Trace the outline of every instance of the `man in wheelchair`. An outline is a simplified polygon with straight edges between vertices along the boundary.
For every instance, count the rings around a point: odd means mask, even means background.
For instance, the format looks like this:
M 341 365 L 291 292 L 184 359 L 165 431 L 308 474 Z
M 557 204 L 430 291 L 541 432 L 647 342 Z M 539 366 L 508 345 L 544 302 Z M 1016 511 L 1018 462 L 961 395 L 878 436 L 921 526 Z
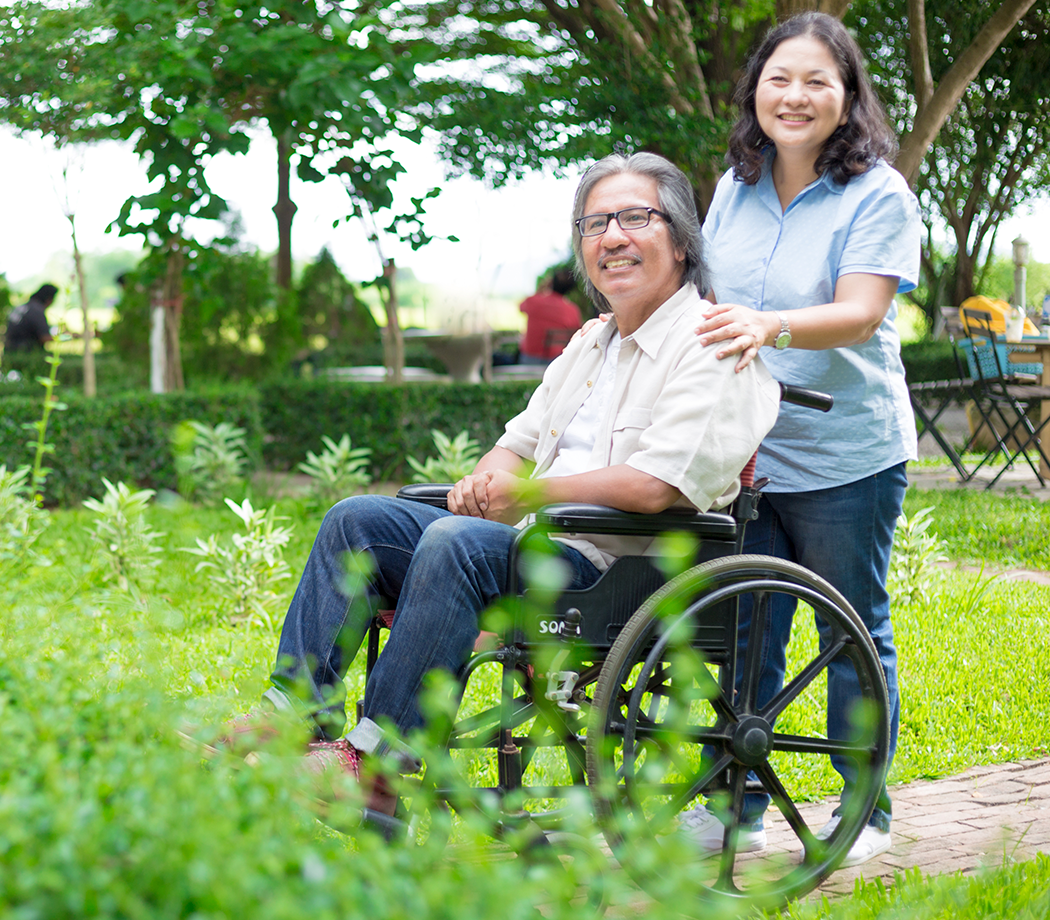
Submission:
M 693 335 L 705 304 L 698 293 L 707 287 L 693 192 L 684 174 L 661 156 L 644 154 L 605 157 L 583 176 L 574 202 L 573 241 L 577 267 L 595 304 L 614 317 L 575 339 L 550 366 L 524 411 L 507 423 L 505 433 L 470 474 L 452 487 L 445 509 L 383 496 L 355 496 L 339 502 L 326 514 L 287 614 L 265 703 L 279 714 L 308 719 L 315 735 L 306 754 L 316 770 L 337 769 L 359 778 L 363 761 L 391 756 L 401 773 L 420 767 L 406 742 L 423 721 L 417 702 L 425 676 L 434 669 L 461 674 L 479 632 L 478 614 L 508 591 L 508 557 L 519 520 L 546 503 L 572 500 L 650 514 L 678 504 L 705 511 L 726 506 L 738 495 L 740 473 L 777 417 L 780 388 L 757 358 L 741 374 Z M 392 631 L 366 686 L 362 720 L 346 733 L 344 677 L 372 615 L 371 598 L 379 595 L 398 599 Z M 617 555 L 644 553 L 651 538 L 582 534 L 555 538 L 573 589 L 591 586 Z M 365 588 L 347 593 L 346 560 L 348 553 L 368 555 L 372 571 Z M 373 789 L 371 808 L 392 813 L 393 798 Z

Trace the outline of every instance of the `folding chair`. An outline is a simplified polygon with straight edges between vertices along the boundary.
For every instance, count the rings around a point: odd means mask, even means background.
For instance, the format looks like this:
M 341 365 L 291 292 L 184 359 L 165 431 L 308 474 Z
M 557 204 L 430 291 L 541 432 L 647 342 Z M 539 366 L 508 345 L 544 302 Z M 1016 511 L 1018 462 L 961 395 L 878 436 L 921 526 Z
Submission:
M 1023 456 L 1042 487 L 1046 485 L 1039 468 L 1039 458 L 1050 466 L 1050 461 L 1041 444 L 1040 434 L 1050 421 L 1050 417 L 1041 419 L 1037 428 L 1028 415 L 1031 409 L 1050 397 L 1050 388 L 1030 382 L 1027 374 L 1008 364 L 1008 355 L 1005 345 L 998 341 L 990 312 L 961 309 L 960 314 L 964 329 L 969 333 L 968 361 L 971 355 L 977 392 L 982 396 L 977 405 L 996 443 L 971 473 L 971 477 L 994 456 L 1001 452 L 1006 460 L 1005 465 L 985 488 L 991 488 L 1018 457 Z M 1029 448 L 1034 448 L 1037 454 L 1035 462 L 1029 454 Z M 1002 431 L 995 424 L 996 419 L 1002 424 Z
M 955 340 L 962 337 L 957 308 L 941 307 L 942 326 L 946 331 L 952 346 L 958 375 L 953 379 L 909 383 L 909 394 L 914 414 L 919 424 L 917 435 L 919 439 L 928 434 L 933 438 L 958 472 L 962 481 L 967 481 L 970 477 L 960 454 L 970 449 L 977 434 L 973 433 L 961 452 L 957 452 L 937 427 L 938 420 L 952 404 L 974 399 L 974 380 L 967 373 Z

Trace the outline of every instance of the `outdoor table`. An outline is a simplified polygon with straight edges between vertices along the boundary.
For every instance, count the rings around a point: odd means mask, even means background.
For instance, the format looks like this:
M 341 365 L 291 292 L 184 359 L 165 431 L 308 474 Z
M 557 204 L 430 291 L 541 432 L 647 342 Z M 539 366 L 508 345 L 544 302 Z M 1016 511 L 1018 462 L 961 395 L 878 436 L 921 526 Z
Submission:
M 1031 363 L 1031 353 L 1035 353 L 1036 360 L 1040 361 L 1042 365 L 1042 371 L 1040 383 L 1044 386 L 1050 386 L 1050 338 L 1042 336 L 1025 336 L 1018 342 L 1007 343 L 1012 347 L 1009 357 L 1010 361 L 1017 363 Z M 1041 419 L 1046 420 L 1050 411 L 1050 398 L 1041 401 Z M 1040 472 L 1045 477 L 1050 477 L 1050 468 L 1041 456 L 1040 461 Z
M 472 333 L 456 334 L 409 329 L 403 332 L 404 340 L 421 341 L 431 353 L 444 363 L 452 379 L 457 381 L 479 383 L 482 379 L 482 370 L 486 363 L 491 351 L 491 333 Z

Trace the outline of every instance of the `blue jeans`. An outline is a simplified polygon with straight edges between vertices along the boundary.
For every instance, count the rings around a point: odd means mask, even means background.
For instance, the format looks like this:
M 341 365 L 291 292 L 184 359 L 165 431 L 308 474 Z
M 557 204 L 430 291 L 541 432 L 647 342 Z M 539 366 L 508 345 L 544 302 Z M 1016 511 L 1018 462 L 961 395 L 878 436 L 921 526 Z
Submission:
M 382 496 L 363 495 L 342 500 L 326 513 L 283 625 L 271 688 L 265 696 L 278 708 L 309 715 L 316 722 L 320 738 L 340 738 L 346 725 L 344 674 L 359 649 L 373 613 L 374 598 L 379 595 L 397 599 L 395 619 L 389 638 L 366 685 L 363 720 L 347 737 L 359 749 L 376 754 L 398 745 L 398 740 L 384 737 L 378 721 L 390 720 L 403 738 L 424 723 L 417 702 L 426 674 L 437 668 L 461 677 L 479 631 L 478 614 L 508 591 L 509 554 L 518 530 L 508 525 L 453 514 L 424 504 Z M 601 573 L 576 549 L 551 541 L 559 556 L 569 563 L 568 588 L 584 588 L 595 582 Z M 363 590 L 348 590 L 345 559 L 350 552 L 367 554 L 374 570 Z
M 884 671 L 890 704 L 890 764 L 895 751 L 899 727 L 900 705 L 897 675 L 897 658 L 890 615 L 890 601 L 886 586 L 894 532 L 907 486 L 904 462 L 864 479 L 840 487 L 797 493 L 764 493 L 761 499 L 759 519 L 747 525 L 744 552 L 771 555 L 798 563 L 826 579 L 843 594 L 858 613 L 871 634 Z M 782 688 L 786 666 L 785 655 L 796 605 L 788 598 L 780 597 L 772 604 L 763 640 L 757 705 L 763 706 Z M 828 738 L 848 738 L 850 710 L 861 695 L 856 673 L 850 662 L 839 660 L 828 666 Z M 883 831 L 890 829 L 891 803 L 885 783 L 869 823 Z M 835 813 L 839 814 L 855 783 L 855 767 L 849 759 L 833 757 L 832 764 L 845 781 L 841 802 Z M 743 823 L 759 822 L 770 800 L 763 795 L 748 795 Z M 741 608 L 740 636 L 746 636 L 751 612 Z

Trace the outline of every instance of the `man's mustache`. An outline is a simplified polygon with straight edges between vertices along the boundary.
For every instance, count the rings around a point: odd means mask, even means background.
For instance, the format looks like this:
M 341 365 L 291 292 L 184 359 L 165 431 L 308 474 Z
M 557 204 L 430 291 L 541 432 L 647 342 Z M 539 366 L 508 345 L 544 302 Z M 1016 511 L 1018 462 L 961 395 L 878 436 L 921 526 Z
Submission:
M 632 264 L 640 264 L 641 258 L 635 254 L 625 251 L 618 251 L 616 252 L 608 253 L 599 258 L 598 263 L 599 268 L 604 268 L 609 261 L 630 260 Z

